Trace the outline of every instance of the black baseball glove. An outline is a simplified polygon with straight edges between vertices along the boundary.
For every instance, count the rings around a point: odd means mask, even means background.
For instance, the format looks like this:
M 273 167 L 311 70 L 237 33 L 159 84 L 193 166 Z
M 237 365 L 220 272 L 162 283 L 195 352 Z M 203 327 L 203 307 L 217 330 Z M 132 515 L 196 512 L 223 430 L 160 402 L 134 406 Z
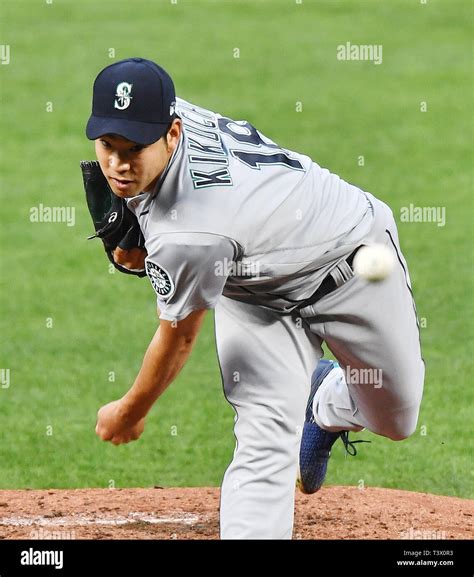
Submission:
M 128 208 L 125 200 L 115 195 L 111 189 L 97 161 L 80 161 L 88 208 L 92 218 L 96 233 L 88 238 L 90 239 L 98 237 L 102 240 L 106 253 L 111 263 L 120 271 L 126 274 L 131 274 L 141 277 L 146 276 L 145 268 L 141 265 L 137 268 L 129 268 L 127 264 L 119 264 L 114 258 L 114 252 L 117 248 L 123 251 L 131 251 L 135 249 L 145 250 L 145 242 L 137 218 Z

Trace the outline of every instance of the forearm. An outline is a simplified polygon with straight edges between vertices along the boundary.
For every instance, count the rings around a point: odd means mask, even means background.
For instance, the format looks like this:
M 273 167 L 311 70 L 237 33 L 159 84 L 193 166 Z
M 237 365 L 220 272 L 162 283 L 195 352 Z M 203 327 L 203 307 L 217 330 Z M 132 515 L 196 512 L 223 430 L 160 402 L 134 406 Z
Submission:
M 189 357 L 203 317 L 203 312 L 199 311 L 196 321 L 189 327 L 189 322 L 183 321 L 174 328 L 170 328 L 170 323 L 162 324 L 156 332 L 147 350 L 140 370 L 132 387 L 122 399 L 123 403 L 124 417 L 128 422 L 135 422 L 144 417 L 157 399 L 166 389 L 177 376 Z
M 157 398 L 162 394 L 177 375 L 189 356 L 192 346 L 183 343 L 174 350 L 170 351 L 160 340 L 160 327 L 155 334 L 147 350 L 139 373 L 132 387 L 123 398 L 125 408 L 127 412 L 127 416 L 132 422 L 144 417 L 148 412 Z

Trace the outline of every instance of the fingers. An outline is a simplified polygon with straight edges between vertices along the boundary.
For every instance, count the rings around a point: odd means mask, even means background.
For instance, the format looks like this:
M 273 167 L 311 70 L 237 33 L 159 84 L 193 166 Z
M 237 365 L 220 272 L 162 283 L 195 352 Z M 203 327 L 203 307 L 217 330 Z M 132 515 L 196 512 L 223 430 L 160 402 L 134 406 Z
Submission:
M 104 441 L 111 441 L 114 435 L 110 433 L 106 433 L 103 428 L 99 425 L 98 421 L 95 428 L 95 431 L 96 435 L 100 437 L 100 439 Z
M 99 426 L 97 426 L 95 431 L 102 441 L 108 441 L 115 445 L 126 444 L 131 440 L 135 440 L 130 434 L 126 433 L 114 434 L 110 433 L 106 434 L 106 433 L 100 431 Z
M 101 440 L 110 442 L 115 445 L 126 444 L 131 441 L 138 440 L 143 432 L 145 424 L 145 417 L 133 425 L 125 425 L 116 415 L 114 411 L 115 407 L 114 403 L 110 403 L 98 410 L 95 433 Z
M 97 433 L 97 426 L 96 428 L 96 432 L 100 438 L 104 441 L 109 441 L 116 446 L 123 444 L 127 444 L 131 442 L 139 439 L 143 430 L 132 429 L 118 434 L 109 434 L 109 435 Z
M 96 427 L 96 433 L 100 438 L 103 441 L 111 441 L 114 437 L 112 433 L 107 434 L 103 432 L 98 431 Z
M 126 268 L 131 269 L 135 269 L 144 268 L 145 257 L 147 256 L 146 250 L 138 248 L 123 249 L 119 246 L 114 249 L 113 254 L 114 259 L 116 263 Z
M 121 444 L 127 444 L 131 442 L 132 441 L 137 440 L 140 436 L 140 434 L 130 434 L 126 435 L 117 435 L 113 437 L 109 441 L 116 446 L 120 445 Z
M 117 446 L 121 444 L 125 444 L 129 442 L 129 441 L 121 437 L 116 437 L 116 436 L 111 439 L 111 443 L 116 446 Z

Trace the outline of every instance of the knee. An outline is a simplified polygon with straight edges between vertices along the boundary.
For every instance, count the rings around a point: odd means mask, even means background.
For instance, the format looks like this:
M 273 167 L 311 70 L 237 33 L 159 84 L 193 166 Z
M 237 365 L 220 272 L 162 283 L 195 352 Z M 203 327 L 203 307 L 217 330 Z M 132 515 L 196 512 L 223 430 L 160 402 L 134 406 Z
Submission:
M 394 429 L 388 432 L 386 435 L 388 438 L 394 441 L 401 441 L 406 439 L 411 436 L 414 432 L 416 427 L 412 429 Z
M 395 441 L 401 441 L 407 439 L 416 431 L 423 391 L 424 371 L 424 365 L 416 379 L 412 373 L 411 380 L 408 375 L 404 383 L 410 383 L 410 386 L 400 387 L 393 406 L 394 411 L 385 416 L 382 426 L 383 432 L 382 434 Z M 402 395 L 400 391 L 406 391 Z
M 405 411 L 403 415 L 398 415 L 390 421 L 388 420 L 384 423 L 383 432 L 379 433 L 394 441 L 401 441 L 406 439 L 412 435 L 416 431 L 418 416 L 418 406 L 414 411 Z

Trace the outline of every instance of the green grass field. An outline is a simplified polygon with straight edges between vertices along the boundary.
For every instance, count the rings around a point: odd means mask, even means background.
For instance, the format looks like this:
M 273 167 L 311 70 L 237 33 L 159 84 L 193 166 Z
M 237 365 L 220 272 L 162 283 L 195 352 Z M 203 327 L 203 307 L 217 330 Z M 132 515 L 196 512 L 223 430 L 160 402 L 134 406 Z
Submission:
M 90 110 L 91 87 L 98 70 L 115 60 L 138 55 L 158 61 L 173 75 L 179 96 L 234 118 L 248 120 L 281 145 L 310 155 L 316 162 L 389 203 L 397 217 L 404 205 L 434 206 L 446 209 L 446 227 L 430 223 L 400 223 L 401 244 L 409 263 L 422 328 L 422 340 L 427 368 L 425 394 L 417 432 L 401 444 L 367 433 L 359 435 L 373 442 L 362 446 L 356 458 L 345 458 L 341 443 L 334 448 L 327 484 L 381 486 L 467 497 L 473 497 L 469 431 L 472 418 L 472 197 L 470 164 L 472 85 L 469 57 L 472 16 L 470 0 L 340 0 L 211 1 L 207 0 L 150 1 L 86 0 L 1 0 L 1 43 L 10 47 L 10 63 L 0 65 L 1 99 L 1 289 L 0 488 L 180 486 L 219 485 L 233 450 L 233 412 L 224 400 L 215 353 L 212 313 L 209 317 L 189 364 L 150 413 L 144 437 L 138 442 L 119 447 L 100 442 L 94 433 L 96 411 L 102 404 L 120 397 L 131 386 L 157 322 L 154 293 L 148 280 L 110 273 L 99 241 L 85 241 L 93 228 L 84 202 L 79 160 L 94 158 L 93 147 L 83 133 Z M 383 63 L 337 61 L 336 46 L 347 43 L 383 45 Z M 75 207 L 75 225 L 30 222 L 30 210 L 38 205 Z

